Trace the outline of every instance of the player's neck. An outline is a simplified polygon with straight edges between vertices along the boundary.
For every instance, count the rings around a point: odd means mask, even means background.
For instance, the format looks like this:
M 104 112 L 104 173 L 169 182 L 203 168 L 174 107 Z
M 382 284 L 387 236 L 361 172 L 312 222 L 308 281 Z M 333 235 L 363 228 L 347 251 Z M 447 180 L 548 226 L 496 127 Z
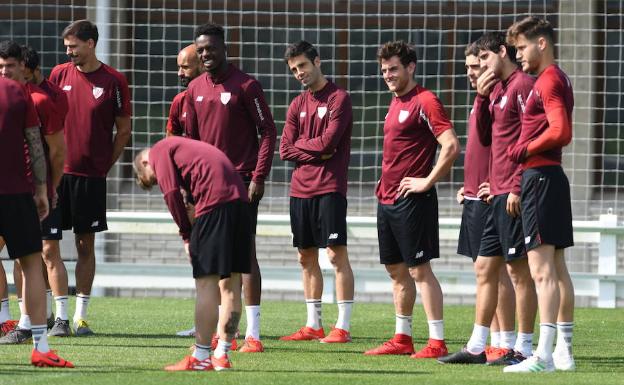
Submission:
M 214 71 L 209 71 L 207 72 L 209 76 L 213 79 L 219 79 L 223 77 L 227 72 L 229 67 L 229 64 L 225 59 L 222 64 L 213 72 Z
M 89 73 L 93 72 L 97 70 L 101 67 L 102 64 L 95 56 L 91 59 L 87 60 L 87 61 L 84 65 L 78 66 L 77 65 L 77 69 L 81 72 L 85 73 Z
M 34 74 L 33 77 L 37 86 L 41 85 L 43 83 L 44 79 L 43 75 L 39 74 Z
M 501 78 L 502 81 L 505 82 L 509 79 L 514 72 L 518 69 L 518 66 L 514 63 L 510 61 L 505 61 L 504 64 L 502 71 Z
M 318 81 L 314 84 L 309 86 L 309 90 L 314 93 L 315 93 L 321 90 L 325 87 L 328 82 L 326 78 L 323 76 L 321 76 Z
M 393 92 L 396 97 L 400 97 L 405 95 L 412 91 L 417 85 L 417 83 L 414 79 L 410 79 L 410 80 L 406 86 L 406 87 L 401 90 L 397 92 Z

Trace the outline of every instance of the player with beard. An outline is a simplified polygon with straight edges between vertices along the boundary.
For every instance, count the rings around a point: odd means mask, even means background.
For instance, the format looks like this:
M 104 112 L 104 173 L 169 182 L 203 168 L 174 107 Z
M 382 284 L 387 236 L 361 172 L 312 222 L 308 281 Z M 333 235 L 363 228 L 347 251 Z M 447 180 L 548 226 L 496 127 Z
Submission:
M 67 150 L 63 175 L 60 188 L 60 203 L 62 214 L 63 230 L 73 229 L 78 259 L 76 266 L 76 307 L 73 319 L 75 336 L 86 336 L 94 334 L 87 321 L 87 312 L 95 271 L 95 232 L 106 231 L 106 176 L 122 153 L 131 136 L 131 113 L 130 94 L 126 78 L 113 68 L 99 61 L 95 52 L 98 39 L 98 28 L 88 20 L 77 20 L 64 29 L 62 36 L 70 62 L 54 66 L 49 79 L 66 93 L 69 107 L 64 124 Z M 113 127 L 117 128 L 113 136 Z
M 177 57 L 178 75 L 182 87 L 187 88 L 190 82 L 203 72 L 203 67 L 197 54 L 195 44 L 190 44 L 180 51 Z M 175 135 L 180 136 L 184 134 L 184 126 L 186 118 L 186 113 L 184 109 L 184 100 L 188 91 L 186 89 L 175 96 L 172 102 L 166 128 L 166 136 L 170 136 Z
M 185 100 L 187 116 L 185 129 L 187 136 L 213 145 L 225 153 L 231 161 L 247 187 L 251 210 L 252 229 L 255 235 L 257 219 L 258 205 L 264 193 L 264 182 L 270 171 L 276 139 L 276 128 L 261 86 L 257 80 L 228 63 L 225 42 L 225 33 L 222 27 L 212 22 L 197 27 L 195 34 L 195 43 L 197 51 L 206 73 L 197 77 L 189 86 Z M 247 324 L 244 345 L 240 348 L 240 352 L 263 352 L 263 346 L 260 340 L 260 318 L 261 278 L 256 256 L 254 234 L 251 252 L 251 274 L 243 274 L 243 287 Z M 219 336 L 218 344 L 231 344 L 231 341 L 220 340 L 224 336 Z
M 280 158 L 295 162 L 290 191 L 290 219 L 294 245 L 298 250 L 298 259 L 302 269 L 304 293 L 307 310 L 307 324 L 294 333 L 280 338 L 287 341 L 318 340 L 323 343 L 345 343 L 351 341 L 350 322 L 354 291 L 354 277 L 348 258 L 346 217 L 347 209 L 347 182 L 352 126 L 352 112 L 350 95 L 323 76 L 319 53 L 309 42 L 301 41 L 288 46 L 284 58 L 293 75 L 307 89 L 294 99 L 289 107 L 280 145 Z M 321 300 L 323 288 L 323 278 L 318 259 L 318 248 L 326 248 L 328 258 L 335 270 L 336 290 L 338 309 L 338 320 L 329 334 L 325 336 L 321 320 Z
M 505 372 L 539 372 L 556 370 L 571 371 L 576 370 L 572 352 L 572 340 L 574 305 L 574 288 L 564 258 L 564 249 L 573 246 L 572 212 L 569 182 L 561 166 L 563 147 L 569 144 L 572 139 L 572 113 L 574 102 L 572 86 L 568 77 L 556 63 L 553 27 L 548 21 L 534 17 L 528 17 L 510 26 L 507 32 L 507 42 L 516 46 L 518 59 L 524 72 L 538 75 L 525 106 L 520 137 L 516 145 L 509 153 L 511 158 L 522 164 L 522 203 L 523 227 L 530 269 L 538 290 L 538 299 L 540 315 L 540 334 L 535 354 L 529 360 L 506 368 Z M 557 336 L 556 346 L 553 353 L 555 332 Z

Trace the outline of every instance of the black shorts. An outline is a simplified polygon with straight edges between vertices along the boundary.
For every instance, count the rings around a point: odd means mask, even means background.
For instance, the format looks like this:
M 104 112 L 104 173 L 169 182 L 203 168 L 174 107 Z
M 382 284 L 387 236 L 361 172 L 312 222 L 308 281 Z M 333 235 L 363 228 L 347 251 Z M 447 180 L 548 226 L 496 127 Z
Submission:
M 208 213 L 198 217 L 192 229 L 189 246 L 194 279 L 210 275 L 218 275 L 222 278 L 228 277 L 233 273 L 250 273 L 250 259 L 252 240 L 252 235 L 249 220 L 249 203 L 236 200 L 218 206 Z
M 525 238 L 525 246 L 529 251 L 543 244 L 553 245 L 557 249 L 563 249 L 574 245 L 573 236 L 571 201 L 569 183 L 568 179 L 560 166 L 548 166 L 528 169 L 523 172 L 522 179 L 522 201 L 523 230 Z
M 49 201 L 50 205 L 49 207 L 51 208 L 48 216 L 41 222 L 41 226 L 42 240 L 62 240 L 62 211 L 59 203 L 57 201 L 57 205 L 53 210 L 52 208 L 51 201 Z
M 471 258 L 474 262 L 478 256 L 482 236 L 485 225 L 490 209 L 490 205 L 481 200 L 464 199 L 463 208 L 458 244 L 457 253 Z
M 65 230 L 73 229 L 74 233 L 79 234 L 100 232 L 107 230 L 106 211 L 106 178 L 78 176 L 69 174 L 64 174 L 59 189 L 59 204 L 61 208 L 62 222 L 62 229 Z
M 250 210 L 248 210 L 250 217 L 250 223 L 253 235 L 256 235 L 257 222 L 259 202 L 250 202 L 249 204 Z M 247 176 L 241 175 L 247 192 L 249 190 L 249 186 L 251 182 L 252 178 L 251 176 Z
M 496 256 L 503 256 L 506 262 L 510 262 L 527 256 L 524 246 L 524 241 L 522 225 L 522 219 L 519 217 L 514 218 L 509 215 L 506 210 L 506 206 L 508 194 L 494 196 L 491 206 L 490 212 L 487 218 L 479 250 L 479 256 L 489 257 Z
M 314 247 L 319 248 L 324 248 L 328 246 L 347 246 L 347 228 L 346 224 L 347 202 L 346 198 L 338 192 L 333 192 L 309 198 L 304 198 L 290 197 L 290 215 L 291 229 L 293 236 L 293 246 L 301 249 L 305 249 Z
M 427 262 L 435 258 L 439 258 L 439 231 L 437 194 L 434 187 L 426 193 L 412 194 L 407 197 L 400 198 L 393 204 L 378 204 L 377 213 L 377 224 L 380 259 L 380 263 L 386 265 L 404 262 L 410 268 Z
M 10 259 L 15 259 L 27 256 L 33 253 L 38 253 L 42 252 L 41 232 L 37 209 L 32 196 L 29 192 L 24 194 L 4 194 L 0 195 L 0 234 L 4 239 Z

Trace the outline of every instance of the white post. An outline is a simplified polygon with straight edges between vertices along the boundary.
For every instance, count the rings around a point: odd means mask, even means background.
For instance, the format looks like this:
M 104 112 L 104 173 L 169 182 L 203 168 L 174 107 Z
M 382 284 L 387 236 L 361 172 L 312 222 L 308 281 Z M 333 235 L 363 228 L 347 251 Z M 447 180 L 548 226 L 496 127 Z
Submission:
M 613 280 L 609 280 L 607 276 L 615 275 L 617 266 L 617 234 L 606 234 L 601 231 L 600 237 L 598 273 L 601 277 L 599 279 L 598 308 L 616 308 L 616 285 Z M 602 227 L 613 227 L 617 226 L 617 216 L 613 214 L 611 208 L 608 214 L 600 215 L 600 222 Z
M 327 251 L 325 248 L 319 248 L 319 263 L 323 277 L 323 293 L 321 299 L 323 303 L 335 303 L 335 275 L 333 266 L 330 262 L 328 258 Z

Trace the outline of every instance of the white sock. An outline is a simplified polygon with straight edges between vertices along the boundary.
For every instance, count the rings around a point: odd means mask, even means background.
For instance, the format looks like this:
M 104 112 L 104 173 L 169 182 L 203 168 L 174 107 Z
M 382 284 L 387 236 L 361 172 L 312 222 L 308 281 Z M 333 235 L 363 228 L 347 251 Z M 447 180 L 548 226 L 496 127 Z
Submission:
M 338 318 L 336 323 L 335 328 L 342 329 L 346 331 L 350 331 L 350 322 L 353 304 L 355 302 L 352 300 L 346 300 L 342 301 L 338 301 L 337 306 L 338 304 Z
M 532 354 L 532 347 L 533 333 L 525 333 L 519 332 L 517 335 L 516 342 L 514 348 L 515 352 L 520 352 L 523 356 L 529 358 Z
M 516 332 L 514 331 L 501 331 L 500 334 L 501 338 L 499 347 L 505 349 L 513 349 L 515 345 L 516 341 Z
M 69 319 L 68 314 L 68 296 L 57 296 L 56 298 L 55 296 L 56 312 L 56 317 L 60 318 L 62 320 L 67 320 Z
M 501 333 L 497 331 L 490 331 L 490 346 L 496 348 L 500 347 L 501 339 Z
M 73 319 L 74 319 L 74 323 L 75 322 L 80 319 L 86 320 L 87 318 L 87 310 L 89 302 L 90 297 L 89 295 L 77 294 L 76 297 L 76 307 Z
M 31 321 L 29 315 L 21 313 L 19 321 L 18 326 L 20 329 L 30 330 L 32 328 L 31 323 Z
M 395 334 L 401 334 L 409 336 L 412 336 L 412 315 L 403 315 L 395 314 Z
M 440 340 L 444 340 L 444 321 L 442 320 L 428 320 L 429 332 L 429 338 L 431 339 Z
M 11 319 L 10 315 L 9 300 L 8 298 L 3 298 L 0 303 L 0 324 L 1 324 Z
M 574 323 L 572 322 L 557 322 L 557 335 L 555 351 L 560 352 L 564 352 L 571 356 L 572 356 L 572 339 Z
M 226 355 L 227 355 L 231 348 L 231 342 L 226 342 L 225 340 L 219 339 L 217 346 L 216 350 L 215 348 L 214 356 L 220 358 Z
M 19 309 L 21 314 L 25 314 L 26 312 L 25 306 L 24 302 L 22 298 L 18 298 L 18 303 Z
M 540 334 L 537 347 L 535 353 L 538 357 L 542 359 L 547 361 L 552 359 L 553 344 L 556 336 L 556 325 L 551 323 L 540 323 Z
M 316 330 L 320 329 L 322 326 L 322 307 L 320 299 L 309 299 L 311 300 L 306 299 L 307 317 L 306 326 L 312 328 Z
M 472 354 L 480 354 L 484 352 L 490 328 L 485 326 L 474 324 L 473 331 L 471 336 L 465 348 Z
M 206 346 L 195 343 L 195 348 L 193 351 L 192 356 L 198 360 L 203 361 L 209 358 L 210 356 L 211 351 L 211 347 L 210 346 Z
M 49 289 L 47 290 L 46 291 L 46 318 L 49 319 L 52 315 L 52 300 L 53 298 L 52 291 L 53 290 Z
M 245 306 L 247 324 L 245 337 L 251 337 L 256 340 L 260 340 L 260 305 L 255 305 L 251 306 Z
M 32 337 L 34 348 L 40 352 L 46 353 L 50 350 L 48 345 L 47 336 L 47 324 L 42 325 L 33 325 L 31 329 L 32 331 Z

